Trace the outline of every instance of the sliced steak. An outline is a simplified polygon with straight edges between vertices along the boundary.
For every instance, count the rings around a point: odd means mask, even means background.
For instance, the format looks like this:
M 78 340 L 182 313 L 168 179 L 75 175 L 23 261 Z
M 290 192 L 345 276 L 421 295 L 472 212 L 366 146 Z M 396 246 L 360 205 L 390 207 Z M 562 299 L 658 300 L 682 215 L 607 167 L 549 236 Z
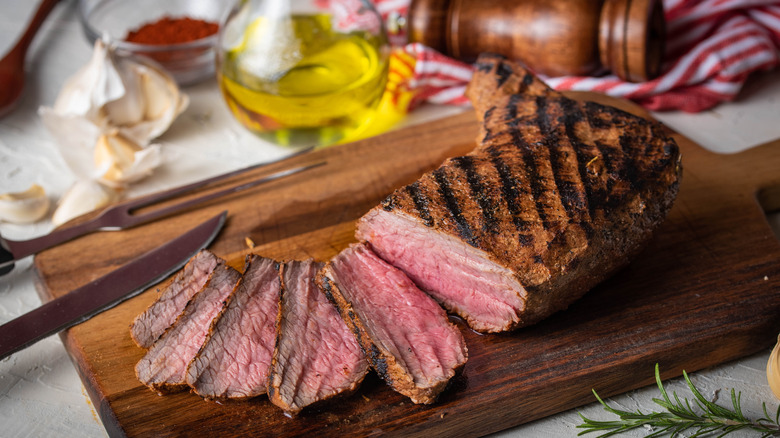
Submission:
M 275 338 L 275 322 L 278 311 L 280 289 L 279 264 L 273 260 L 255 255 L 248 255 L 244 275 L 222 311 L 213 322 L 203 346 L 189 365 L 186 375 L 186 383 L 192 387 L 194 392 L 208 399 L 242 399 L 254 397 L 266 393 L 268 374 Z
M 202 250 L 196 254 L 163 290 L 155 302 L 134 320 L 131 327 L 131 337 L 137 345 L 143 348 L 149 348 L 167 328 L 171 326 L 193 295 L 202 289 L 211 274 L 216 267 L 220 259 L 208 250 Z
M 292 416 L 298 413 L 305 407 L 341 395 L 350 394 L 357 389 L 368 371 L 368 364 L 360 347 L 335 308 L 316 285 L 314 279 L 322 264 L 309 260 L 304 262 L 294 261 L 285 263 L 282 268 L 282 288 L 280 308 L 276 324 L 277 332 L 268 389 L 270 401 Z
M 566 307 L 627 263 L 642 248 L 665 217 L 677 194 L 681 175 L 680 152 L 675 142 L 665 134 L 662 125 L 608 106 L 571 100 L 550 89 L 520 66 L 493 54 L 480 57 L 467 92 L 482 123 L 477 148 L 470 154 L 446 160 L 439 168 L 393 193 L 359 221 L 356 236 L 387 262 L 403 270 L 416 284 L 452 312 L 462 316 L 473 329 L 483 332 L 500 332 L 532 324 Z
M 203 344 L 212 321 L 218 314 L 241 277 L 240 273 L 221 261 L 212 273 L 204 287 L 196 293 L 176 320 L 151 347 L 146 354 L 136 365 L 136 374 L 140 382 L 161 394 L 186 388 L 185 376 L 188 365 Z
M 414 403 L 432 403 L 467 361 L 467 350 L 463 336 L 439 305 L 423 292 L 401 271 L 386 263 L 364 245 L 354 244 L 330 261 L 318 275 L 317 282 L 329 299 L 335 303 L 342 317 L 355 335 L 373 367 L 381 377 L 398 392 L 411 398 Z

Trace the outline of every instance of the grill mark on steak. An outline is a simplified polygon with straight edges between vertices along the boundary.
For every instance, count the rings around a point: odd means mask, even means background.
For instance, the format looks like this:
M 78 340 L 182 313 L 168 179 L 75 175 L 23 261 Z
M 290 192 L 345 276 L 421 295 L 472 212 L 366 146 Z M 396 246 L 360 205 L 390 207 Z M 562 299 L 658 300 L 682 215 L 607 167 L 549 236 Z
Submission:
M 624 160 L 625 165 L 624 172 L 630 184 L 630 190 L 640 190 L 644 185 L 644 181 L 638 177 L 638 170 L 634 160 Z M 632 144 L 634 139 L 631 135 L 621 134 L 619 138 L 619 144 L 624 151 L 635 152 L 634 148 Z
M 492 131 L 486 126 L 484 124 L 481 128 L 482 133 L 483 131 L 482 140 L 480 140 L 484 143 L 486 143 L 492 139 L 493 135 Z M 489 117 L 496 108 L 492 107 L 485 112 L 485 117 Z
M 427 208 L 433 219 L 433 226 L 426 226 L 404 189 L 396 190 L 393 210 L 374 209 L 358 221 L 357 239 L 368 242 L 377 254 L 401 269 L 451 311 L 459 314 L 477 331 L 498 332 L 532 324 L 569 305 L 596 284 L 611 275 L 637 253 L 665 217 L 678 191 L 681 172 L 679 150 L 658 124 L 604 105 L 575 102 L 545 86 L 525 69 L 497 55 L 483 55 L 467 89 L 480 123 L 479 146 L 465 158 L 451 159 L 419 180 L 421 190 L 428 195 Z M 444 197 L 436 187 L 445 176 L 458 203 L 460 216 L 469 223 L 472 239 L 464 238 L 463 226 L 450 214 Z M 486 232 L 482 202 L 476 193 L 488 193 L 499 232 Z M 468 177 L 471 166 L 480 179 Z
M 585 212 L 587 205 L 583 191 L 581 178 L 575 166 L 570 166 L 569 157 L 574 151 L 571 143 L 566 144 L 553 124 L 558 125 L 551 119 L 557 119 L 556 115 L 562 109 L 557 105 L 550 103 L 547 97 L 537 96 L 535 100 L 536 106 L 537 123 L 545 146 L 549 153 L 549 165 L 553 175 L 553 180 L 557 189 L 551 196 L 557 196 L 564 208 L 569 220 L 579 224 L 585 224 L 589 220 Z
M 497 207 L 491 198 L 488 189 L 482 180 L 481 175 L 474 169 L 474 156 L 466 156 L 454 157 L 451 161 L 464 172 L 469 186 L 471 195 L 477 202 L 481 210 L 482 216 L 482 231 L 486 233 L 495 233 L 499 232 L 500 222 L 496 215 L 496 211 Z
M 429 199 L 420 192 L 419 182 L 416 181 L 406 186 L 406 190 L 413 202 L 424 224 L 429 227 L 433 226 L 434 222 L 428 209 Z
M 499 149 L 495 147 L 489 147 L 486 150 L 499 177 L 502 198 L 509 210 L 509 214 L 517 231 L 518 240 L 522 246 L 532 246 L 534 241 L 534 235 L 527 232 L 530 225 L 529 221 L 523 219 L 520 199 L 521 193 L 520 188 L 520 182 L 515 178 L 509 165 L 503 160 Z
M 550 114 L 548 114 L 548 106 L 547 108 L 548 101 L 547 96 L 536 96 L 534 100 L 536 107 L 536 123 L 539 128 L 542 140 L 548 147 L 556 144 L 558 140 L 557 137 L 557 132 L 551 127 Z M 514 95 L 518 96 L 522 97 L 522 95 Z
M 670 165 L 670 161 L 657 157 L 658 150 L 663 151 L 670 160 L 677 160 L 679 150 L 672 140 L 665 137 L 658 126 L 650 124 L 629 128 L 628 122 L 625 118 L 625 114 L 614 108 L 602 107 L 592 102 L 585 102 L 581 104 L 589 125 L 601 138 L 617 138 L 617 144 L 608 144 L 597 139 L 594 143 L 602 153 L 606 166 L 614 177 L 607 182 L 608 203 L 613 206 L 619 203 L 619 198 L 633 190 L 644 190 L 647 186 L 648 181 L 643 177 L 638 176 L 648 171 L 658 172 Z M 655 169 L 640 169 L 636 164 L 645 161 L 654 163 Z M 658 149 L 658 141 L 652 141 L 653 138 L 665 138 L 664 143 Z M 618 179 L 618 174 L 623 177 Z
M 534 77 L 530 72 L 526 71 L 521 81 L 522 83 L 525 87 L 529 87 L 535 82 L 535 78 Z
M 618 147 L 609 144 L 597 138 L 594 143 L 603 161 L 606 174 L 606 183 L 605 206 L 609 208 L 614 208 L 619 204 L 623 196 L 630 188 L 630 182 L 625 178 L 620 177 L 624 173 L 625 162 L 625 154 L 623 150 Z M 588 121 L 591 122 L 591 117 L 588 117 Z
M 451 189 L 450 182 L 448 178 L 444 166 L 432 172 L 434 179 L 439 189 L 439 193 L 443 200 L 445 208 L 449 216 L 453 218 L 456 224 L 460 237 L 465 241 L 474 247 L 478 247 L 478 243 L 467 220 L 463 215 L 460 205 L 456 196 Z
M 392 194 L 388 196 L 381 202 L 381 207 L 387 211 L 392 211 L 395 207 L 393 200 L 394 202 L 395 197 Z
M 356 318 L 356 316 L 352 310 L 348 308 L 343 308 L 341 303 L 340 303 L 333 294 L 333 287 L 331 279 L 326 276 L 320 276 L 314 279 L 320 288 L 339 313 L 341 315 L 347 315 L 350 321 L 347 325 L 352 331 L 352 333 L 359 344 L 364 355 L 368 355 L 368 353 L 363 346 L 365 345 L 364 340 L 360 337 L 364 335 L 359 329 L 359 322 Z
M 477 61 L 474 65 L 475 70 L 481 72 L 489 72 L 493 69 L 494 65 L 494 64 L 489 62 L 483 61 Z
M 535 155 L 530 144 L 528 144 L 517 126 L 511 126 L 509 130 L 513 142 L 521 154 L 524 169 L 528 176 L 527 180 L 529 183 L 532 196 L 534 200 L 537 214 L 545 229 L 553 229 L 553 221 L 548 212 L 548 206 L 552 206 L 547 195 L 548 190 L 545 186 L 546 179 L 541 173 L 539 166 L 545 165 L 539 162 L 540 158 Z
M 587 123 L 587 120 L 576 103 L 570 99 L 562 99 L 563 115 L 562 119 L 565 133 L 571 143 L 573 149 L 577 156 L 579 177 L 585 189 L 588 214 L 592 219 L 596 212 L 596 206 L 605 203 L 607 191 L 600 182 L 600 172 L 596 170 L 601 163 L 597 162 L 601 157 L 599 151 L 595 145 L 588 144 L 582 141 L 576 132 L 575 125 L 580 124 Z
M 504 85 L 505 82 L 513 75 L 514 71 L 508 65 L 504 63 L 500 63 L 496 68 L 497 88 L 499 88 Z
M 380 378 L 386 382 L 389 386 L 393 386 L 393 376 L 388 370 L 387 362 L 377 347 L 368 339 L 366 339 L 365 343 L 369 344 L 367 353 L 372 367 Z M 354 322 L 354 313 L 352 316 Z
M 338 303 L 335 299 L 332 293 L 332 286 L 330 280 L 326 276 L 324 280 L 320 285 L 321 288 L 329 300 L 336 308 L 340 313 L 341 311 Z
M 519 123 L 517 110 L 518 108 L 518 104 L 524 100 L 523 96 L 519 94 L 515 94 L 510 96 L 506 105 L 505 112 L 503 119 L 503 122 L 507 124 L 511 129 L 516 129 Z M 489 120 L 492 116 L 492 114 L 485 114 L 485 120 Z
M 610 201 L 612 198 L 611 194 L 612 194 L 618 181 L 619 180 L 613 176 L 619 174 L 620 166 L 619 161 L 615 157 L 616 155 L 620 156 L 621 152 L 612 148 L 600 141 L 596 141 L 595 144 L 599 151 L 609 176 L 606 182 L 606 200 L 605 198 L 606 205 L 612 205 Z M 616 202 L 616 197 L 613 202 Z
M 603 118 L 604 114 L 604 106 L 598 104 L 590 101 L 584 102 L 585 114 L 589 121 L 589 123 L 594 129 L 607 131 L 613 128 L 612 121 L 609 119 Z

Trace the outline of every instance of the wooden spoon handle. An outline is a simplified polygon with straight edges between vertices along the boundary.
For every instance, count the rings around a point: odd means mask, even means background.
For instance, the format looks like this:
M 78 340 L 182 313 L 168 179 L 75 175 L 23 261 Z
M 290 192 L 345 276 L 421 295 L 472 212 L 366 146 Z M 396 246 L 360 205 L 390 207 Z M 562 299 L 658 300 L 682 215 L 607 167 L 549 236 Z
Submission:
M 29 46 L 38 30 L 54 7 L 60 0 L 43 0 L 40 4 L 36 12 L 27 28 L 11 51 L 6 57 L 15 56 L 19 56 L 22 60 Z

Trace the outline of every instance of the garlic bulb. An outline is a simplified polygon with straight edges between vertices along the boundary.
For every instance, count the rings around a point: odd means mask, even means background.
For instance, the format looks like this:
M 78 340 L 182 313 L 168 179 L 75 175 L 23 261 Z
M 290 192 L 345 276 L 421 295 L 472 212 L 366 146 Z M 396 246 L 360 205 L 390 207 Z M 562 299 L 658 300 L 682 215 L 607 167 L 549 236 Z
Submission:
M 39 113 L 45 126 L 56 140 L 61 156 L 78 180 L 61 199 L 53 218 L 54 225 L 59 225 L 77 216 L 106 205 L 117 197 L 116 190 L 147 176 L 162 163 L 161 146 L 150 142 L 164 133 L 188 105 L 189 99 L 179 88 L 174 79 L 156 63 L 143 57 L 121 56 L 114 52 L 114 48 L 101 40 L 96 40 L 91 60 L 64 84 L 52 107 L 40 107 Z
M 778 340 L 769 357 L 766 370 L 768 382 L 773 394 L 780 400 L 780 336 L 778 336 Z
M 60 200 L 52 218 L 52 223 L 57 226 L 61 225 L 76 217 L 105 206 L 117 199 L 118 195 L 116 191 L 111 188 L 106 187 L 93 180 L 80 180 L 75 183 L 63 196 Z
M 33 184 L 30 188 L 22 192 L 0 194 L 0 220 L 18 224 L 35 222 L 43 217 L 48 211 L 50 206 L 50 202 L 43 188 L 37 184 Z
M 119 56 L 101 40 L 96 40 L 91 61 L 66 82 L 52 108 L 42 107 L 39 111 L 47 127 L 56 135 L 69 127 L 62 125 L 78 118 L 86 119 L 102 131 L 118 130 L 121 135 L 143 147 L 166 131 L 178 115 L 185 110 L 189 103 L 189 97 L 180 91 L 174 79 L 153 61 L 141 57 Z
M 52 107 L 41 107 L 38 111 L 46 127 L 57 141 L 61 155 L 78 179 L 96 179 L 105 184 L 117 187 L 131 183 L 148 175 L 161 164 L 160 146 L 149 143 L 168 129 L 178 115 L 188 106 L 189 98 L 180 91 L 174 79 L 153 61 L 140 57 L 116 55 L 112 47 L 97 39 L 90 62 L 67 80 Z

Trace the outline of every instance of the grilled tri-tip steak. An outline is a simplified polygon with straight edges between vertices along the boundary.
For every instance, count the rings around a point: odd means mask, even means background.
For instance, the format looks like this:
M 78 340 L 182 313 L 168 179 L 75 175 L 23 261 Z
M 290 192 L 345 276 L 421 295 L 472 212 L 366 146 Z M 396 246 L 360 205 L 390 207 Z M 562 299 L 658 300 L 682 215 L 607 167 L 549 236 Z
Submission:
M 292 415 L 299 413 L 303 408 L 339 395 L 348 395 L 357 389 L 368 371 L 368 364 L 360 347 L 335 308 L 316 285 L 313 279 L 323 264 L 309 260 L 288 262 L 282 265 L 282 291 L 279 311 L 276 323 L 276 340 L 270 374 L 268 392 L 270 401 Z
M 473 329 L 482 332 L 500 332 L 532 324 L 567 306 L 624 265 L 642 248 L 666 215 L 677 194 L 681 173 L 680 152 L 674 140 L 666 136 L 660 124 L 596 103 L 573 101 L 551 90 L 522 67 L 494 54 L 480 57 L 467 92 L 482 122 L 477 148 L 467 155 L 448 159 L 440 167 L 407 186 L 398 189 L 359 221 L 357 239 L 366 242 L 382 258 L 405 272 L 419 286 L 452 312 L 462 316 Z
M 354 334 L 376 372 L 396 391 L 411 398 L 414 403 L 425 404 L 433 403 L 445 388 L 450 380 L 467 362 L 467 349 L 464 338 L 456 326 L 449 321 L 447 315 L 439 305 L 423 292 L 401 271 L 386 263 L 363 244 L 353 244 L 327 263 L 317 276 L 317 283 L 338 309 L 342 317 Z
M 137 345 L 143 348 L 149 348 L 167 328 L 171 326 L 194 294 L 200 291 L 217 265 L 220 259 L 208 250 L 202 250 L 192 257 L 185 266 L 162 291 L 156 301 L 135 319 L 131 327 L 131 337 Z
M 158 393 L 172 392 L 186 388 L 185 376 L 188 365 L 203 344 L 212 321 L 222 309 L 224 302 L 234 289 L 241 276 L 236 270 L 220 262 L 202 289 L 194 295 L 176 320 L 150 348 L 145 355 L 137 364 L 135 370 L 139 381 Z
M 207 399 L 245 399 L 265 394 L 275 337 L 275 323 L 279 305 L 280 284 L 279 265 L 276 261 L 251 254 L 247 256 L 244 274 L 219 315 L 214 319 L 202 347 L 189 364 L 186 375 L 186 381 L 196 393 Z

